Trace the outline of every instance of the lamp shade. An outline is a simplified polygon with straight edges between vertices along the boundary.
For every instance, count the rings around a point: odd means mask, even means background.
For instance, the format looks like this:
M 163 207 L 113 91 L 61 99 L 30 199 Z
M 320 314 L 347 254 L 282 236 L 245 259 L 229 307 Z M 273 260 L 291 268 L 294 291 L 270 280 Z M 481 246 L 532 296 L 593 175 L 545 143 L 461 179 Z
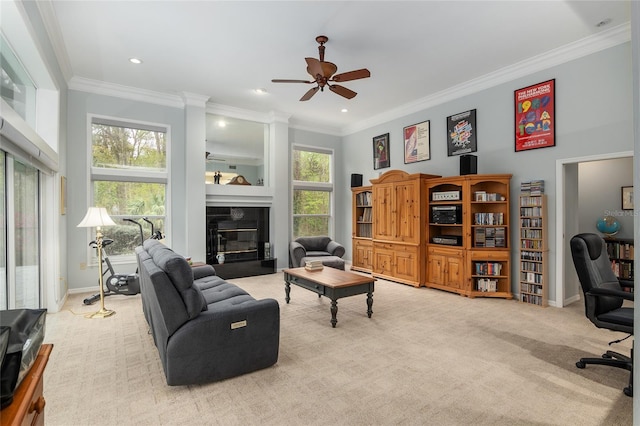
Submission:
M 81 222 L 76 227 L 96 227 L 111 226 L 115 226 L 116 224 L 111 218 L 104 207 L 89 207 L 87 212 L 85 216 Z

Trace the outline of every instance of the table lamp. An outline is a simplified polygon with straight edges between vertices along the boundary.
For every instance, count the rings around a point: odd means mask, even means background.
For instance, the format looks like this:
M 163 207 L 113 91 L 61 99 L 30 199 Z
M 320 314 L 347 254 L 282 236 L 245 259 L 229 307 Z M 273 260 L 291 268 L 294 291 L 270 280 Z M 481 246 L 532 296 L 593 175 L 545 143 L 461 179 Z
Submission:
M 102 251 L 103 235 L 101 232 L 101 227 L 106 226 L 115 226 L 116 224 L 108 214 L 105 208 L 101 207 L 89 207 L 87 212 L 84 218 L 76 227 L 96 227 L 96 247 L 98 255 L 99 284 L 100 298 L 100 310 L 94 313 L 86 315 L 87 318 L 104 318 L 115 314 L 115 311 L 105 309 L 104 304 L 103 271 Z

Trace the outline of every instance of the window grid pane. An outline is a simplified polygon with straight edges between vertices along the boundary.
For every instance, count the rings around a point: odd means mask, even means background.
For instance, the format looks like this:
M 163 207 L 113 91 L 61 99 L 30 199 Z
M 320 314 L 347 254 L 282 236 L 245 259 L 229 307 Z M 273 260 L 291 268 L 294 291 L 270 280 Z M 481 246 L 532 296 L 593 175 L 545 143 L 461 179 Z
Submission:
M 160 171 L 166 171 L 166 133 L 155 131 L 107 125 L 92 123 L 92 163 L 94 167 L 123 169 L 138 169 Z
M 294 157 L 293 178 L 294 180 L 310 182 L 331 182 L 331 154 L 299 150 L 294 150 Z
M 139 222 L 143 228 L 143 240 L 148 238 L 152 235 L 151 226 L 140 218 L 147 217 L 154 225 L 155 232 L 164 229 L 165 197 L 166 184 L 128 182 L 94 181 L 94 198 L 96 206 L 105 207 L 118 227 L 105 228 L 104 235 L 115 241 L 106 250 L 108 254 L 113 256 L 128 255 L 133 255 L 136 246 L 141 245 L 140 228 L 136 225 L 123 219 L 130 218 Z
M 326 216 L 295 216 L 293 219 L 293 233 L 294 239 L 299 237 L 308 236 L 320 236 L 329 235 L 329 229 L 330 217 Z
M 330 192 L 322 191 L 294 190 L 293 199 L 293 214 L 296 215 L 322 214 L 327 215 L 330 213 Z

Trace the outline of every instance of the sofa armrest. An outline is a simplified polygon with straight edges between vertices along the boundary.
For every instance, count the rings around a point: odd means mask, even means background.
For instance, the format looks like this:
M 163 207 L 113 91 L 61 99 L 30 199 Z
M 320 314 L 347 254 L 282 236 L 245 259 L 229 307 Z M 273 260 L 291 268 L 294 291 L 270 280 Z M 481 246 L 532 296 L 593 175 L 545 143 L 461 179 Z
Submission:
M 231 377 L 261 368 L 265 368 L 277 362 L 279 349 L 280 315 L 278 302 L 273 299 L 262 299 L 225 307 L 221 309 L 211 306 L 199 316 L 184 324 L 170 339 L 167 346 L 167 363 L 165 371 L 168 385 L 203 383 Z
M 216 275 L 215 269 L 211 265 L 205 264 L 207 265 L 203 265 L 192 267 L 193 273 L 194 281 L 204 277 L 209 276 Z
M 290 244 L 289 252 L 290 250 L 290 267 L 298 267 L 302 266 L 301 261 L 306 255 L 306 251 L 305 247 L 301 244 L 293 240 Z
M 345 254 L 345 250 L 344 246 L 339 243 L 335 241 L 331 241 L 327 246 L 327 251 L 330 255 L 334 256 L 341 257 Z

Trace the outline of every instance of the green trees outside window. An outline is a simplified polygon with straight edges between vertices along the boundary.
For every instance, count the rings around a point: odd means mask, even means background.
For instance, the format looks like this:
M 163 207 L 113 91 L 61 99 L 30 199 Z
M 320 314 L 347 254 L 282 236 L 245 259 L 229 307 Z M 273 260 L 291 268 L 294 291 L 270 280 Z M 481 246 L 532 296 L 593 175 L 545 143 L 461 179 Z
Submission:
M 92 165 L 91 169 L 94 205 L 106 208 L 118 226 L 104 229 L 105 235 L 115 241 L 107 249 L 110 256 L 125 255 L 133 255 L 135 247 L 140 244 L 140 228 L 121 219 L 130 218 L 139 221 L 143 227 L 143 238 L 148 238 L 151 234 L 150 225 L 139 219 L 146 217 L 153 222 L 156 230 L 163 230 L 165 221 L 167 172 L 167 136 L 166 129 L 129 123 L 121 123 L 95 117 L 92 121 Z
M 296 148 L 293 152 L 293 237 L 330 235 L 332 222 L 331 207 L 333 187 L 332 170 L 332 153 L 325 151 L 302 148 Z

